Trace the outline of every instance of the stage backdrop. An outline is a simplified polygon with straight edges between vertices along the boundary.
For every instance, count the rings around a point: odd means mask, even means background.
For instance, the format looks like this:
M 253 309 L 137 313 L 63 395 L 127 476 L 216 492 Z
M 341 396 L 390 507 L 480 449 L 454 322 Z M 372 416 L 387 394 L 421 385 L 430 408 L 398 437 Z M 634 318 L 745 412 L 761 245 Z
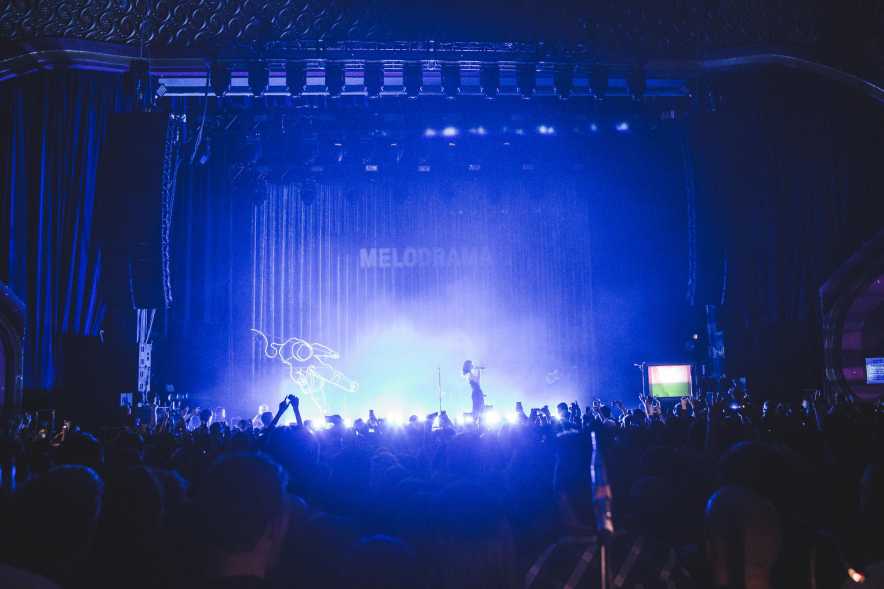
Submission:
M 295 337 L 333 349 L 341 358 L 316 358 L 292 362 L 296 367 L 317 366 L 317 374 L 336 382 L 325 384 L 325 399 L 317 399 L 328 411 L 362 415 L 369 407 L 388 413 L 428 412 L 438 408 L 440 381 L 444 406 L 453 414 L 469 410 L 468 387 L 460 376 L 466 359 L 488 366 L 483 381 L 488 403 L 511 412 L 516 399 L 536 407 L 560 398 L 578 398 L 588 376 L 586 360 L 593 354 L 591 242 L 587 201 L 574 178 L 539 180 L 531 178 L 441 180 L 434 177 L 425 179 L 387 179 L 377 182 L 300 184 L 272 187 L 266 202 L 254 208 L 253 228 L 252 325 L 277 343 Z M 254 381 L 263 392 L 276 385 L 294 390 L 282 360 L 309 356 L 309 349 L 292 342 L 280 351 L 282 358 L 268 359 L 262 337 L 256 334 L 253 349 Z M 307 402 L 307 414 L 319 415 L 317 405 Z

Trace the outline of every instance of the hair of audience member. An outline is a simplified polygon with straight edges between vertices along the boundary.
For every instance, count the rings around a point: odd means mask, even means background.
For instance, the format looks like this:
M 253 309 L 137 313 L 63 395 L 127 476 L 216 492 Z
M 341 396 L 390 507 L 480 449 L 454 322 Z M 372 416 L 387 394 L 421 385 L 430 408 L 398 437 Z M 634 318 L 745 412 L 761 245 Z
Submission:
M 720 481 L 722 486 L 736 485 L 748 488 L 772 501 L 779 510 L 787 508 L 796 489 L 790 466 L 778 449 L 763 443 L 753 442 L 740 442 L 729 448 L 720 459 Z
M 427 584 L 422 581 L 422 572 L 419 567 L 415 550 L 409 545 L 400 539 L 384 535 L 376 535 L 360 539 L 349 551 L 348 564 L 343 576 L 344 586 L 357 587 L 364 589 L 417 589 Z
M 96 536 L 94 556 L 96 566 L 92 567 L 90 573 L 98 585 L 128 585 L 134 587 L 151 585 L 153 580 L 150 576 L 156 569 L 130 580 L 131 570 L 144 560 L 153 561 L 158 552 L 164 521 L 165 505 L 163 487 L 151 469 L 144 466 L 135 466 L 116 473 L 108 479 L 105 490 L 104 504 Z
M 585 436 L 577 432 L 570 431 L 559 434 L 556 438 L 556 452 L 553 479 L 553 487 L 558 497 L 563 518 L 570 524 L 592 525 L 594 520 L 592 501 L 592 490 L 589 465 L 591 457 L 590 446 Z
M 287 478 L 283 469 L 266 455 L 242 453 L 223 456 L 215 461 L 199 482 L 193 497 L 201 528 L 206 533 L 205 540 L 213 550 L 216 568 L 209 573 L 220 577 L 245 575 L 263 578 L 278 557 L 289 521 L 289 509 L 286 491 Z
M 273 421 L 274 417 L 273 413 L 269 412 L 270 411 L 266 411 L 260 414 L 260 420 L 264 428 L 268 428 Z
M 484 487 L 468 482 L 454 482 L 441 489 L 433 502 L 433 510 L 436 535 L 433 552 L 437 567 L 433 573 L 440 587 L 464 589 L 481 588 L 506 588 L 515 586 L 515 551 L 512 531 L 502 507 Z
M 91 552 L 102 507 L 104 484 L 94 470 L 84 466 L 66 465 L 53 468 L 22 486 L 13 496 L 10 520 L 3 526 L 13 534 L 5 551 L 13 564 L 60 582 L 64 584 L 80 573 L 80 569 Z
M 866 466 L 861 479 L 860 485 L 859 512 L 863 529 L 865 551 L 867 561 L 884 561 L 884 468 L 879 464 Z
M 104 461 L 104 449 L 100 442 L 90 433 L 78 431 L 68 433 L 56 453 L 56 463 L 60 465 L 80 465 L 87 466 L 97 471 L 101 471 Z
M 208 425 L 211 420 L 213 416 L 212 410 L 208 408 L 199 411 L 199 419 L 202 425 Z
M 706 531 L 706 550 L 715 586 L 757 588 L 762 589 L 770 586 L 771 571 L 780 553 L 782 541 L 782 532 L 779 515 L 772 502 L 751 490 L 740 486 L 725 486 L 714 493 L 707 503 L 705 519 Z
M 289 487 L 291 491 L 301 496 L 309 496 L 311 490 L 316 485 L 317 471 L 320 455 L 320 446 L 315 434 L 306 427 L 282 427 L 272 430 L 266 443 L 264 449 L 273 459 L 285 468 L 289 476 Z

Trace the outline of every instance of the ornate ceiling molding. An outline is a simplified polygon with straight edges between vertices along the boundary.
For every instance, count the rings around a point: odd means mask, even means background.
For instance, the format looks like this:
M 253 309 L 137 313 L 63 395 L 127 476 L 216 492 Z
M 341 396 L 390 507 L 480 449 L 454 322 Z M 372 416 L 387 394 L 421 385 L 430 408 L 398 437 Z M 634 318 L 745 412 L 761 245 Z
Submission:
M 308 40 L 331 42 L 347 40 L 373 41 L 515 41 L 586 45 L 592 52 L 607 57 L 694 59 L 714 56 L 718 52 L 764 47 L 789 49 L 793 52 L 811 52 L 823 45 L 848 45 L 880 65 L 884 48 L 884 3 L 874 0 L 835 2 L 828 0 L 653 0 L 623 0 L 616 2 L 575 2 L 568 0 L 498 0 L 407 3 L 391 0 L 368 0 L 361 2 L 320 0 L 9 0 L 0 5 L 0 38 L 18 42 L 44 38 L 63 38 L 106 42 L 146 48 L 214 48 L 265 43 L 270 40 L 288 42 Z

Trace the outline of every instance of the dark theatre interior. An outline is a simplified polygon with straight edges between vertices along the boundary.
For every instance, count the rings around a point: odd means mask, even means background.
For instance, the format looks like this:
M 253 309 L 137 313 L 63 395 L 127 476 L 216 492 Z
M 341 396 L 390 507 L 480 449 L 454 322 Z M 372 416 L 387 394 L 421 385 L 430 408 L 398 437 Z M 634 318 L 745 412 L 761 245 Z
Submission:
M 879 0 L 685 0 L 424 2 L 300 0 L 7 0 L 0 4 L 0 403 L 0 588 L 769 589 L 884 589 L 884 3 Z

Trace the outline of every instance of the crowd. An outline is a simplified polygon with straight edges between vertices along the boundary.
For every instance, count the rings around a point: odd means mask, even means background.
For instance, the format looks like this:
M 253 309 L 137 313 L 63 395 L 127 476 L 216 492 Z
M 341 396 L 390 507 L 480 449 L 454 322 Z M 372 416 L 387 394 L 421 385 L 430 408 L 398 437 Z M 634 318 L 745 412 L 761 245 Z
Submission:
M 68 423 L 50 432 L 39 419 L 9 418 L 0 441 L 3 492 L 0 504 L 0 587 L 214 587 L 555 588 L 623 587 L 630 588 L 812 588 L 880 586 L 884 559 L 884 472 L 881 467 L 883 408 L 817 393 L 799 403 L 759 403 L 737 388 L 725 394 L 677 400 L 673 405 L 643 397 L 635 408 L 595 401 L 583 410 L 575 403 L 525 412 L 520 405 L 506 423 L 457 424 L 442 412 L 393 426 L 373 414 L 352 424 L 332 415 L 323 425 L 302 422 L 297 396 L 283 399 L 277 413 L 229 424 L 206 409 L 194 417 L 168 416 L 101 430 L 96 436 Z M 600 505 L 592 490 L 592 434 L 597 440 L 613 499 L 614 535 L 596 531 Z M 280 426 L 282 414 L 294 411 L 294 424 Z

